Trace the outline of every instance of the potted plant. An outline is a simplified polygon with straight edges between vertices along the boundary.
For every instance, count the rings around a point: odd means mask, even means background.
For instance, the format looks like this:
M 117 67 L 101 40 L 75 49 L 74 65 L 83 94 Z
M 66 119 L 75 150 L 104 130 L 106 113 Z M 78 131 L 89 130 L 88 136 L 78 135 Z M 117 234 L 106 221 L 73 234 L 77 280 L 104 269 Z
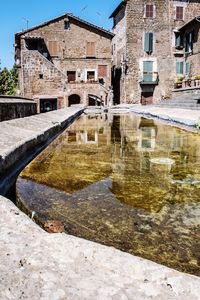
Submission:
M 182 75 L 180 75 L 176 77 L 175 82 L 175 88 L 182 88 L 182 84 L 184 79 L 184 76 Z
M 199 86 L 200 84 L 200 74 L 197 74 L 194 76 L 195 86 Z

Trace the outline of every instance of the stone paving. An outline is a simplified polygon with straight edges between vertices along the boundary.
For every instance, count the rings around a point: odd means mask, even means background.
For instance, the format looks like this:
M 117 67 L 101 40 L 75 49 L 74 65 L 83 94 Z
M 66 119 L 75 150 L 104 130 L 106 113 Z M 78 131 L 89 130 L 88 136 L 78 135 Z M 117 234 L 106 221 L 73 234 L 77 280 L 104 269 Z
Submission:
M 196 300 L 200 299 L 200 278 L 184 274 L 141 258 L 136 257 L 102 245 L 64 234 L 47 234 L 30 219 L 16 208 L 10 200 L 0 196 L 0 299 L 5 300 L 9 299 L 54 300 L 105 300 L 109 299 L 118 300 L 144 300 L 149 299 L 162 300 Z M 81 108 L 72 108 L 68 110 L 62 110 L 18 120 L 9 121 L 0 123 L 0 167 L 13 164 L 14 160 L 18 159 L 23 156 L 31 145 L 36 145 L 42 140 L 46 140 L 60 128 L 66 124 L 66 120 L 79 113 Z M 10 162 L 13 152 L 16 156 Z M 189 120 L 189 113 L 186 112 Z
M 112 107 L 111 111 L 116 112 L 114 113 L 121 112 L 130 112 L 139 114 L 145 117 L 156 118 L 162 120 L 179 124 L 187 126 L 200 126 L 200 111 L 196 110 L 184 109 L 175 108 L 159 107 L 151 105 L 141 106 L 143 105 L 127 105 L 123 104 L 115 107 Z

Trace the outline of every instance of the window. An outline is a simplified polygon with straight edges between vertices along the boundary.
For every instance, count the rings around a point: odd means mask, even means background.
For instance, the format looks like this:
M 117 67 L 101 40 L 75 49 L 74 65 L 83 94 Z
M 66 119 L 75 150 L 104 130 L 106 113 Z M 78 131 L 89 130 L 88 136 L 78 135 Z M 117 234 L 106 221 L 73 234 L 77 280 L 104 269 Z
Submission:
M 179 75 L 183 75 L 184 73 L 184 62 L 182 61 L 176 61 L 176 74 Z
M 185 52 L 188 53 L 192 53 L 193 49 L 193 43 L 194 39 L 193 36 L 193 32 L 190 32 L 186 34 L 185 39 Z
M 190 62 L 186 62 L 185 67 L 185 74 L 188 75 L 190 74 Z
M 95 43 L 93 42 L 87 42 L 86 51 L 86 56 L 89 58 L 94 58 L 96 56 L 95 53 Z
M 48 49 L 51 56 L 58 56 L 58 42 L 56 41 L 49 41 L 48 44 Z
M 143 64 L 143 81 L 146 82 L 152 82 L 153 80 L 153 63 L 155 62 L 151 61 L 144 61 Z
M 39 79 L 43 79 L 43 74 L 39 74 Z
M 154 18 L 154 5 L 152 4 L 149 4 L 145 5 L 145 18 Z
M 176 20 L 183 20 L 184 18 L 184 8 L 181 6 L 176 6 Z
M 175 48 L 178 49 L 183 49 L 183 37 L 181 33 L 177 32 L 175 34 Z
M 91 82 L 95 81 L 95 71 L 87 71 L 87 81 L 91 81 Z
M 107 77 L 107 65 L 99 65 L 98 68 L 98 77 L 103 77 L 103 78 Z
M 146 34 L 145 32 L 144 41 L 144 51 L 149 54 L 151 54 L 153 51 L 153 33 L 149 32 L 147 32 Z
M 76 80 L 76 72 L 74 71 L 67 71 L 68 81 L 69 82 L 75 82 Z
M 64 23 L 64 29 L 66 30 L 70 29 L 70 22 L 67 20 L 65 20 Z

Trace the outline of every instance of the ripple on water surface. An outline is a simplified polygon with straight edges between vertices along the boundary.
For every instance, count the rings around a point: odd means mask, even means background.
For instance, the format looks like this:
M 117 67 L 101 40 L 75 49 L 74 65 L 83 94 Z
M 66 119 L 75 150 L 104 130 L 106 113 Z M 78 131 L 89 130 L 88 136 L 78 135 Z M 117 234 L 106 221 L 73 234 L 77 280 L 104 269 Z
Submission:
M 56 220 L 62 222 L 67 233 L 105 244 L 183 271 L 200 275 L 200 136 L 189 132 L 131 115 L 106 115 L 84 115 L 62 134 L 44 151 L 23 170 L 17 182 L 18 205 L 26 212 L 30 214 L 34 211 L 35 218 L 42 225 L 49 220 Z

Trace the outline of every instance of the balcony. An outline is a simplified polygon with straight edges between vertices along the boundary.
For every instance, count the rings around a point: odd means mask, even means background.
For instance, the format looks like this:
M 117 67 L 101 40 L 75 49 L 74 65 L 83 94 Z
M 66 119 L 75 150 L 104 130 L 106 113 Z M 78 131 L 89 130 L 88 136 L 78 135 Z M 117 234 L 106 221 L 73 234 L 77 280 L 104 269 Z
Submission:
M 142 80 L 140 80 L 140 85 L 158 85 L 159 81 L 159 79 L 158 72 L 143 72 L 142 75 Z

